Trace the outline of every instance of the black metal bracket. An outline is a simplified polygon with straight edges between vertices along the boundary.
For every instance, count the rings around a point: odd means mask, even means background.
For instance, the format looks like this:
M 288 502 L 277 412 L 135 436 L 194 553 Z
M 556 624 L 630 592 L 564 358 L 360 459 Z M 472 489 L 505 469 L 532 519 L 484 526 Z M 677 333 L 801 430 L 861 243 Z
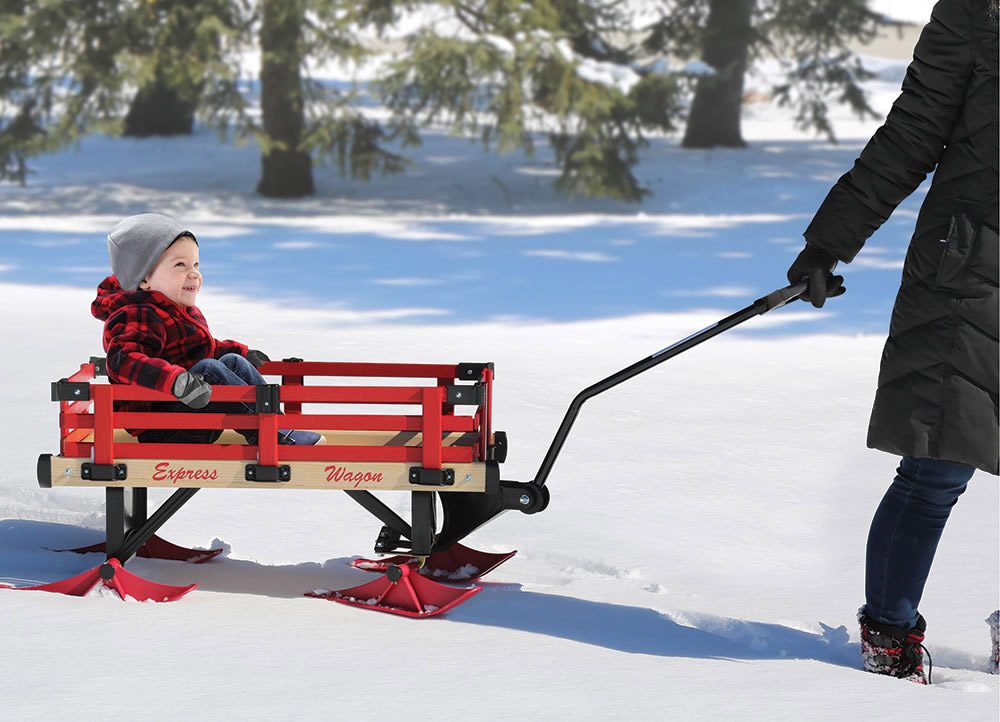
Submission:
M 107 376 L 107 365 L 105 357 L 99 357 L 93 356 L 88 360 L 94 367 L 94 372 L 95 376 Z
M 401 536 L 399 532 L 387 526 L 383 526 L 378 535 L 374 547 L 375 553 L 390 553 L 399 549 L 400 546 Z
M 280 390 L 281 386 L 277 384 L 261 384 L 256 387 L 256 405 L 255 409 L 258 414 L 273 413 L 279 413 L 280 409 Z
M 90 384 L 87 382 L 71 382 L 64 378 L 56 382 L 51 382 L 51 401 L 85 401 L 90 400 Z
M 481 384 L 477 383 L 470 385 L 452 385 L 446 387 L 446 402 L 455 405 L 474 405 L 478 406 L 484 404 L 486 396 L 485 389 Z
M 409 471 L 409 481 L 411 484 L 428 486 L 452 486 L 455 482 L 455 473 L 453 469 L 428 469 L 421 467 L 411 467 Z
M 390 553 L 402 548 L 408 548 L 412 546 L 409 540 L 413 533 L 411 525 L 402 519 L 398 514 L 369 492 L 364 490 L 345 490 L 345 493 L 357 502 L 365 509 L 377 518 L 382 521 L 384 525 L 380 531 L 375 544 L 375 552 L 380 553 Z M 402 541 L 405 536 L 406 542 Z
M 287 482 L 291 480 L 291 465 L 265 466 L 254 464 L 248 464 L 245 468 L 245 480 L 253 482 Z
M 461 363 L 457 365 L 457 378 L 468 380 L 478 380 L 481 376 L 484 369 L 494 370 L 494 362 L 486 362 L 484 363 Z
M 81 478 L 85 480 L 102 481 L 121 481 L 126 480 L 128 475 L 126 464 L 103 465 L 87 462 L 81 465 Z
M 282 359 L 282 362 L 291 363 L 299 363 L 303 362 L 303 359 L 296 357 L 288 357 L 290 358 L 286 358 Z

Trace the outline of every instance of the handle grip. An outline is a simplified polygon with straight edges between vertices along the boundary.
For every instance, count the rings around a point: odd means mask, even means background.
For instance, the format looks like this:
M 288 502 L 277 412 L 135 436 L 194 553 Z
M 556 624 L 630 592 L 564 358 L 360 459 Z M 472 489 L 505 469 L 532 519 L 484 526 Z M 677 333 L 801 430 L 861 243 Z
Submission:
M 755 306 L 759 305 L 763 306 L 759 313 L 762 314 L 785 305 L 799 298 L 808 288 L 808 282 L 804 280 L 799 282 L 774 291 L 766 296 L 759 299 L 755 302 Z

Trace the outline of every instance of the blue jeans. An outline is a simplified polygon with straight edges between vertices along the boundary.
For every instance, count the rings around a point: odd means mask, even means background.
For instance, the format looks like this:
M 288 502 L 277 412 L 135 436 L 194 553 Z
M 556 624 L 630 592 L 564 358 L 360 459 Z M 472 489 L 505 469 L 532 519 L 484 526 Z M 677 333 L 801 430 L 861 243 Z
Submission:
M 894 480 L 874 514 L 867 542 L 865 591 L 866 595 L 865 612 L 876 621 L 909 629 L 916 623 L 919 615 L 917 610 L 938 544 L 952 508 L 966 488 L 974 472 L 974 467 L 953 462 L 903 457 Z
M 195 373 L 200 373 L 210 385 L 260 385 L 268 383 L 250 362 L 240 354 L 230 353 L 223 356 L 219 359 L 206 358 L 195 363 L 188 371 Z M 211 403 L 203 410 L 218 413 L 255 413 L 255 405 L 239 402 L 223 403 Z
M 223 356 L 219 359 L 207 358 L 196 362 L 188 371 L 201 374 L 210 385 L 258 385 L 268 383 L 250 362 L 239 354 L 231 353 Z M 222 434 L 222 430 L 178 429 L 155 429 L 142 432 L 138 437 L 139 441 L 145 443 L 214 443 Z M 212 402 L 196 412 L 213 413 L 255 413 L 255 405 L 239 402 Z M 157 406 L 157 411 L 193 413 L 197 411 L 178 401 L 165 403 Z M 256 430 L 238 431 L 252 443 L 256 443 L 257 434 Z

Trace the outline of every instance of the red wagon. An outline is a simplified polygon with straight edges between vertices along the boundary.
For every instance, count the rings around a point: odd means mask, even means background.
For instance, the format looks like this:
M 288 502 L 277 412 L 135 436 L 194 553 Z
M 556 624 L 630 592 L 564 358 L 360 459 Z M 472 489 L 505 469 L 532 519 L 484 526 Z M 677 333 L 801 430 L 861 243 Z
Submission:
M 106 491 L 106 543 L 68 551 L 106 553 L 105 563 L 68 580 L 28 588 L 83 595 L 100 583 L 139 600 L 173 601 L 194 588 L 153 583 L 126 571 L 123 565 L 135 555 L 199 562 L 208 561 L 222 550 L 184 550 L 156 536 L 158 529 L 202 488 L 307 489 L 342 490 L 383 523 L 375 542 L 375 551 L 390 558 L 355 561 L 357 567 L 385 573 L 377 580 L 355 588 L 309 595 L 410 616 L 430 616 L 448 610 L 478 592 L 481 587 L 452 584 L 480 577 L 513 555 L 480 553 L 458 543 L 470 533 L 505 510 L 539 513 L 550 503 L 546 480 L 584 401 L 748 319 L 789 303 L 805 291 L 805 283 L 777 290 L 723 320 L 628 367 L 580 392 L 571 404 L 532 482 L 500 480 L 500 466 L 507 454 L 507 435 L 493 430 L 492 407 L 494 372 L 493 363 L 425 364 L 305 362 L 297 358 L 265 363 L 259 372 L 281 382 L 257 386 L 214 386 L 212 401 L 253 404 L 254 414 L 188 413 L 116 410 L 116 401 L 172 401 L 169 395 L 141 387 L 103 383 L 104 359 L 93 358 L 70 377 L 52 383 L 52 399 L 59 402 L 60 453 L 39 456 L 37 475 L 41 487 L 66 486 L 104 487 Z M 142 444 L 125 429 L 218 429 L 224 433 L 215 444 Z M 320 431 L 328 443 L 316 446 L 278 445 L 279 426 Z M 404 519 L 375 496 L 380 491 L 407 491 L 410 495 L 409 519 Z M 147 509 L 147 488 L 176 489 L 154 512 Z M 257 444 L 247 444 L 235 429 L 257 430 Z M 394 413 L 369 413 L 369 406 Z

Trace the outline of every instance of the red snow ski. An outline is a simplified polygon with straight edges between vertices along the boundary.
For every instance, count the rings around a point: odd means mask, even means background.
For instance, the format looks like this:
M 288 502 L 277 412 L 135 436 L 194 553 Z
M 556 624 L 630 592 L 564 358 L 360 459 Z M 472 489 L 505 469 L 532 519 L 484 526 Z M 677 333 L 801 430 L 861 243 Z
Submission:
M 419 570 L 421 575 L 441 581 L 467 581 L 479 579 L 515 555 L 517 550 L 505 553 L 492 553 L 479 551 L 465 546 L 460 543 L 456 543 L 446 549 L 432 552 Z M 356 559 L 351 562 L 351 566 L 365 571 L 386 572 L 390 566 L 410 563 L 414 561 L 413 557 L 404 554 L 381 559 Z
M 321 598 L 354 606 L 412 617 L 428 617 L 444 613 L 478 593 L 483 588 L 477 585 L 462 589 L 449 586 L 432 581 L 417 573 L 414 564 L 389 565 L 384 576 L 371 582 L 351 588 L 332 592 L 317 590 L 304 596 Z
M 136 553 L 138 557 L 169 560 L 183 561 L 196 564 L 207 562 L 223 552 L 223 549 L 193 549 L 179 546 L 165 540 L 154 534 Z M 51 551 L 62 552 L 72 552 L 81 554 L 90 553 L 106 553 L 106 543 L 103 542 L 89 546 L 71 549 L 54 549 Z
M 340 490 L 382 523 L 373 550 L 385 560 L 356 559 L 354 567 L 386 572 L 382 578 L 351 589 L 308 594 L 360 607 L 417 617 L 439 615 L 477 594 L 481 587 L 456 588 L 433 580 L 478 579 L 515 554 L 491 554 L 469 549 L 458 542 L 507 510 L 533 515 L 549 506 L 547 478 L 585 401 L 735 326 L 797 299 L 808 287 L 805 282 L 777 290 L 711 326 L 649 356 L 582 390 L 571 402 L 532 481 L 501 480 L 500 467 L 507 457 L 507 435 L 492 428 L 494 365 L 490 362 L 438 364 L 311 362 L 293 358 L 263 364 L 258 371 L 281 383 L 213 387 L 212 401 L 224 411 L 176 412 L 122 410 L 132 402 L 174 401 L 173 396 L 136 385 L 106 383 L 97 377 L 107 376 L 105 358 L 93 358 L 70 377 L 52 383 L 51 398 L 59 403 L 59 454 L 40 454 L 36 474 L 40 486 L 104 487 L 106 511 L 106 543 L 65 551 L 105 553 L 106 563 L 64 581 L 14 589 L 35 589 L 82 596 L 101 583 L 123 597 L 155 601 L 174 601 L 195 587 L 157 584 L 125 571 L 124 566 L 135 555 L 200 563 L 222 552 L 180 548 L 156 536 L 159 529 L 201 489 Z M 216 429 L 222 436 L 213 444 L 162 444 L 141 442 L 126 429 Z M 327 443 L 314 446 L 278 445 L 278 429 L 318 430 Z M 408 491 L 408 519 L 380 499 L 378 493 Z M 170 489 L 172 493 L 154 510 L 147 510 L 148 488 Z M 371 413 L 372 408 L 409 409 L 408 413 Z M 253 412 L 229 413 L 238 403 Z M 426 569 L 418 572 L 416 559 L 426 559 Z M 253 444 L 236 431 L 252 431 Z M 358 408 L 353 414 L 329 406 Z
M 194 589 L 198 585 L 178 586 L 162 584 L 147 580 L 132 573 L 123 568 L 117 559 L 112 559 L 100 566 L 64 580 L 35 586 L 19 587 L 8 585 L 0 585 L 3 588 L 26 591 L 30 590 L 54 592 L 75 596 L 85 596 L 100 583 L 116 591 L 123 600 L 127 597 L 140 601 L 153 601 L 160 602 L 175 601 Z

